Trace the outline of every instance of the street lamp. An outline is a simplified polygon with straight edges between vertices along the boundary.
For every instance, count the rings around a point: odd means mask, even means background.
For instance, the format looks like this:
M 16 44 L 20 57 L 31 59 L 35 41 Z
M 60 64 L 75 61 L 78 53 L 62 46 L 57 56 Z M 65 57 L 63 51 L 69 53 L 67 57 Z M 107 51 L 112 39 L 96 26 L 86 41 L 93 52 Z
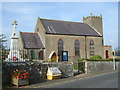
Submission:
M 113 63 L 114 65 L 113 66 L 115 71 L 116 67 L 115 58 L 115 50 L 112 51 L 113 59 Z
M 116 68 L 115 58 L 115 54 L 114 45 L 113 47 L 113 52 L 112 50 L 113 60 L 113 67 L 115 71 Z M 113 44 L 114 42 L 111 40 L 110 42 Z

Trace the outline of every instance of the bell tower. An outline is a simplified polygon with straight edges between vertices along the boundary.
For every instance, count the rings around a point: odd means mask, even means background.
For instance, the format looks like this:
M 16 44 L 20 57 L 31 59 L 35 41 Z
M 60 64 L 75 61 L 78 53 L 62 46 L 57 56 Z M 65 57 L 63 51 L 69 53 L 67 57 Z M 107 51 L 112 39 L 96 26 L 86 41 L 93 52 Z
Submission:
M 83 22 L 86 23 L 91 27 L 95 29 L 103 36 L 103 31 L 102 18 L 102 14 L 99 15 L 101 16 L 93 16 L 91 12 L 90 14 L 91 15 L 87 17 L 83 17 Z

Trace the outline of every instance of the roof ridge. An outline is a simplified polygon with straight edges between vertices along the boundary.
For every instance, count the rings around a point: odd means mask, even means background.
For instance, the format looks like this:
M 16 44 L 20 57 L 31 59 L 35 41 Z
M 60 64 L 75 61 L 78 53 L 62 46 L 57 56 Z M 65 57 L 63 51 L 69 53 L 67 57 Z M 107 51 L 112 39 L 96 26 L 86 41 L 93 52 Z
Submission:
M 20 32 L 23 33 L 37 33 L 35 32 Z
M 49 19 L 37 17 L 40 19 L 49 20 L 62 22 L 66 22 L 73 23 L 78 23 L 85 24 L 87 23 L 81 22 L 70 21 L 60 20 Z

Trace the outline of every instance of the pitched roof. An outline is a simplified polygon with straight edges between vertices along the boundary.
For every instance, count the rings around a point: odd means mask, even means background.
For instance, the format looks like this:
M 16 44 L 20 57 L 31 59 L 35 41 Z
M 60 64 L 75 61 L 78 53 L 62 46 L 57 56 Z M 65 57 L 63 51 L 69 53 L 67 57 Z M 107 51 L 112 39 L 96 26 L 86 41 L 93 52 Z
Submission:
M 74 35 L 89 36 L 102 36 L 87 24 L 85 23 L 74 22 L 64 21 L 57 20 L 45 19 L 43 19 L 39 18 L 43 24 L 44 27 L 46 31 L 46 34 L 58 34 L 62 35 L 60 34 L 65 35 Z
M 23 41 L 24 48 L 29 49 L 40 49 L 44 48 L 43 44 L 38 34 L 36 33 L 26 32 L 22 32 L 20 33 Z

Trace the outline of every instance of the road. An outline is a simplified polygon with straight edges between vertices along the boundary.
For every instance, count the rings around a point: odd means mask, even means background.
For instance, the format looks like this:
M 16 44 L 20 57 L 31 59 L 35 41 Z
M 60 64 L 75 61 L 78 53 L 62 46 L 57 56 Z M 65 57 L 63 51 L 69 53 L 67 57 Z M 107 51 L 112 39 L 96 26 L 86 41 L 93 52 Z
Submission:
M 45 85 L 40 88 L 118 88 L 118 72 L 112 72 L 112 73 L 97 75 L 92 76 L 88 77 L 80 78 L 75 79 L 62 82 L 54 83 L 56 84 Z

